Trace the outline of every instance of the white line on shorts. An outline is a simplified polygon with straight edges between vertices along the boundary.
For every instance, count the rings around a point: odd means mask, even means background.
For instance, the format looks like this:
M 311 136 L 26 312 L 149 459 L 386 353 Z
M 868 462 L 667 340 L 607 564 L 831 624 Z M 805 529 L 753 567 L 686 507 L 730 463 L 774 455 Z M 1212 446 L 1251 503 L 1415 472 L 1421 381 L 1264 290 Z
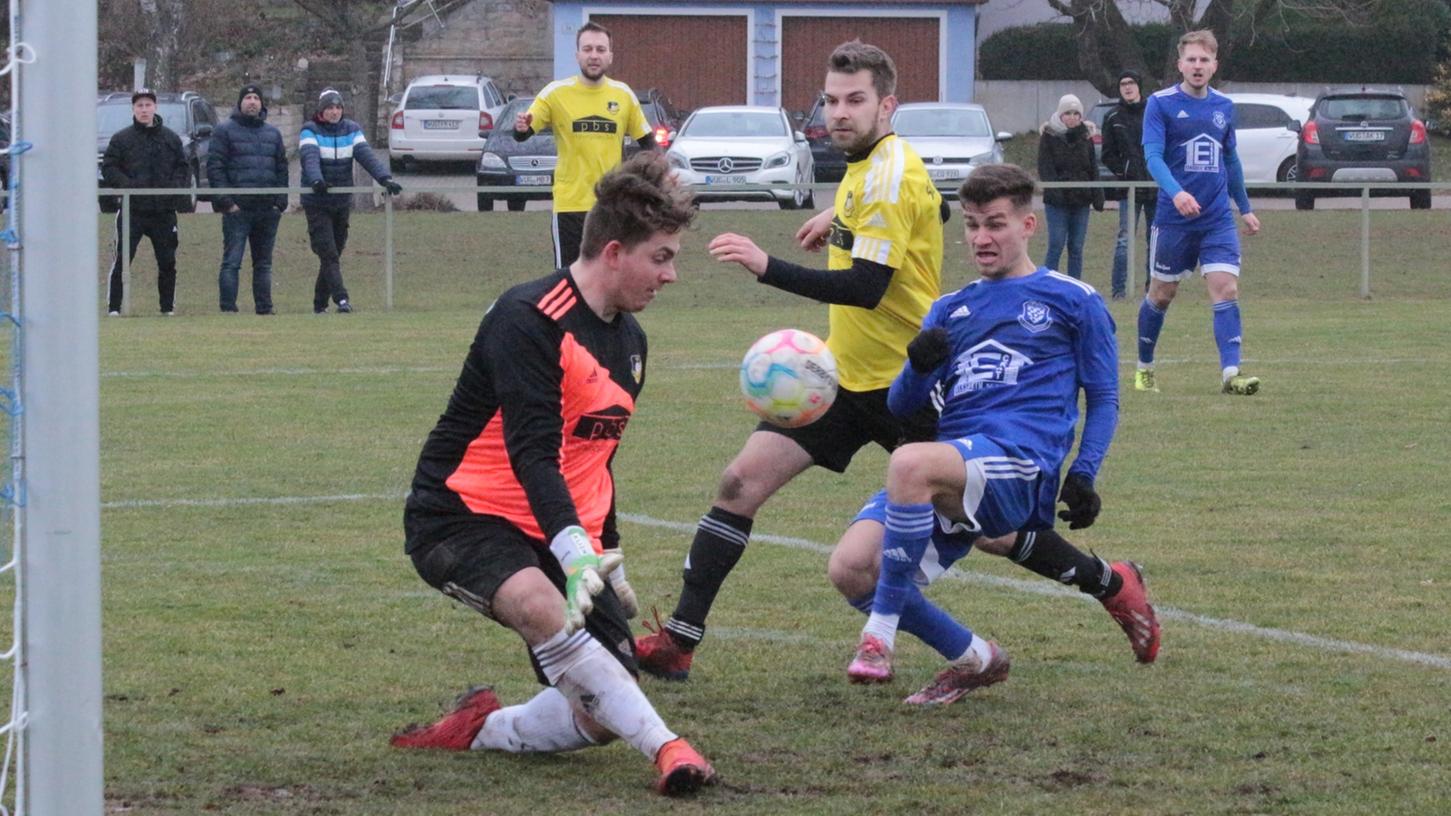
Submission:
M 1264 627 L 1235 620 L 1211 617 L 1161 605 L 1156 608 L 1160 619 L 1193 624 L 1210 629 L 1303 646 L 1322 651 L 1358 654 L 1451 671 L 1451 657 L 1435 654 L 1317 636 L 1295 631 Z M 286 506 L 365 501 L 400 501 L 406 494 L 396 493 L 362 493 L 309 496 L 193 499 L 122 500 L 102 502 L 102 509 L 160 509 L 186 507 Z M 1041 579 L 1032 581 L 954 570 L 944 574 L 947 579 L 1038 595 L 1092 601 L 1091 597 Z M 767 534 L 753 534 L 755 541 L 828 555 L 833 547 L 807 539 Z M 620 513 L 619 519 L 638 525 L 689 534 L 694 533 L 697 525 L 659 519 L 642 514 Z

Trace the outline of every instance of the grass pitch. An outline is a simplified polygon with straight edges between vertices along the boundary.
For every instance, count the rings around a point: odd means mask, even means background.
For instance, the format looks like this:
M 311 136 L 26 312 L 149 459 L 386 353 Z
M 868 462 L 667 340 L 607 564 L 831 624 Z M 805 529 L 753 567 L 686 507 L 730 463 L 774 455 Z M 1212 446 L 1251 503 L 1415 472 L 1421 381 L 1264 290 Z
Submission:
M 940 711 L 911 710 L 900 702 L 938 669 L 938 658 L 904 634 L 894 686 L 854 688 L 843 677 L 862 620 L 826 584 L 824 550 L 885 475 L 885 455 L 865 450 L 845 477 L 811 471 L 765 507 L 749 550 L 721 593 L 689 683 L 642 682 L 665 719 L 713 759 L 723 782 L 689 802 L 668 802 L 649 792 L 650 764 L 622 743 L 558 757 L 396 752 L 385 740 L 401 724 L 432 718 L 462 688 L 487 681 L 510 703 L 537 690 L 518 639 L 428 589 L 401 554 L 401 504 L 421 443 L 444 405 L 482 311 L 503 288 L 546 271 L 549 248 L 546 214 L 399 215 L 396 311 L 382 312 L 381 216 L 357 215 L 344 269 L 359 314 L 311 316 L 312 263 L 301 218 L 286 218 L 278 250 L 275 318 L 245 314 L 234 316 L 214 315 L 218 222 L 205 216 L 182 217 L 180 317 L 154 318 L 150 255 L 138 258 L 137 316 L 101 324 L 106 789 L 109 811 L 144 814 L 887 813 L 1286 814 L 1439 812 L 1450 788 L 1451 572 L 1445 557 L 1451 491 L 1445 409 L 1451 402 L 1450 285 L 1436 243 L 1442 213 L 1376 213 L 1374 299 L 1358 299 L 1358 214 L 1266 212 L 1264 237 L 1248 240 L 1242 290 L 1248 371 L 1265 378 L 1259 396 L 1221 397 L 1203 284 L 1186 283 L 1161 340 L 1160 395 L 1130 389 L 1136 302 L 1115 302 L 1125 378 L 1119 432 L 1098 484 L 1106 505 L 1097 525 L 1070 538 L 1108 557 L 1141 561 L 1165 626 L 1157 665 L 1136 666 L 1125 639 L 1101 608 L 997 558 L 976 553 L 929 594 L 1013 654 L 1011 679 Z M 702 247 L 719 230 L 744 231 L 787 257 L 794 214 L 709 210 L 687 240 L 678 282 L 641 316 L 652 341 L 647 388 L 616 462 L 627 563 L 643 603 L 671 611 L 692 523 L 709 505 L 716 477 L 752 427 L 736 393 L 734 364 L 755 337 L 782 325 L 825 331 L 825 308 L 757 285 L 745 272 L 711 263 Z M 1087 279 L 1106 290 L 1114 217 L 1094 217 Z M 948 229 L 947 287 L 967 280 L 957 218 Z

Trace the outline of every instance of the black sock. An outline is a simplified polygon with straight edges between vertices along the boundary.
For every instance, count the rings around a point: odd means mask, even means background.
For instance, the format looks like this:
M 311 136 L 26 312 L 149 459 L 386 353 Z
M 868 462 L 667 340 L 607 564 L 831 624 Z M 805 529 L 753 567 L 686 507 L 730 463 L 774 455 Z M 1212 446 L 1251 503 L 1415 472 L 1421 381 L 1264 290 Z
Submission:
M 687 559 L 682 590 L 675 611 L 664 626 L 679 646 L 688 651 L 693 649 L 703 637 L 706 617 L 721 586 L 744 552 L 753 521 L 749 518 L 735 514 L 718 507 L 713 507 L 700 521 Z
M 1102 558 L 1081 551 L 1052 529 L 1019 533 L 1009 558 L 1032 572 L 1059 582 L 1078 587 L 1081 591 L 1100 599 L 1111 597 L 1122 587 L 1122 580 Z

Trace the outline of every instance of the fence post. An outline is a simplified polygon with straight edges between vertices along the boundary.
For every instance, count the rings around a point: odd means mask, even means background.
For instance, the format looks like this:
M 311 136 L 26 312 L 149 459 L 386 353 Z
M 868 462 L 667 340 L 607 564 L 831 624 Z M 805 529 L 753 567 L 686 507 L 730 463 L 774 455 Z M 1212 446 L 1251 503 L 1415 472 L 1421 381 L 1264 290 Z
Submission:
M 1361 272 L 1360 295 L 1363 299 L 1371 298 L 1370 285 L 1370 187 L 1363 187 L 1361 197 Z
M 391 311 L 393 307 L 394 270 L 393 213 L 393 196 L 385 193 L 384 198 L 385 222 L 385 246 L 384 251 L 385 297 L 384 306 L 386 311 Z
M 1137 189 L 1128 186 L 1124 200 L 1119 205 L 1128 207 L 1128 224 L 1125 292 L 1132 291 L 1132 286 L 1137 280 L 1136 254 L 1135 250 L 1136 236 L 1137 214 L 1136 197 Z
M 123 298 L 121 306 L 121 314 L 128 317 L 131 312 L 130 307 L 132 292 L 130 277 L 131 255 L 129 250 L 131 223 L 131 200 L 129 192 L 123 191 L 121 197 L 121 227 L 117 242 L 117 253 L 121 260 Z

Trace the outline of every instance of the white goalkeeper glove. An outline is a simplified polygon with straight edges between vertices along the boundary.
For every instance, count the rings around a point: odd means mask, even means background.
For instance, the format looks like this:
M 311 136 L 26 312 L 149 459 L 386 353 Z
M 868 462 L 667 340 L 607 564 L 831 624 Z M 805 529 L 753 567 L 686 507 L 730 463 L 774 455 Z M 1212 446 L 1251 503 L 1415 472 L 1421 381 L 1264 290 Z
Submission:
M 586 616 L 593 610 L 593 596 L 604 590 L 604 579 L 621 565 L 622 557 L 617 551 L 602 555 L 596 554 L 589 536 L 583 528 L 575 525 L 563 529 L 551 540 L 550 549 L 561 565 L 566 576 L 565 599 L 565 633 L 570 634 L 584 626 Z
M 639 612 L 638 602 L 635 592 L 627 580 L 623 560 L 609 576 L 610 583 L 619 600 L 627 619 L 633 619 L 637 617 Z M 618 555 L 622 558 L 622 553 L 618 550 L 606 551 L 607 555 L 612 553 Z

